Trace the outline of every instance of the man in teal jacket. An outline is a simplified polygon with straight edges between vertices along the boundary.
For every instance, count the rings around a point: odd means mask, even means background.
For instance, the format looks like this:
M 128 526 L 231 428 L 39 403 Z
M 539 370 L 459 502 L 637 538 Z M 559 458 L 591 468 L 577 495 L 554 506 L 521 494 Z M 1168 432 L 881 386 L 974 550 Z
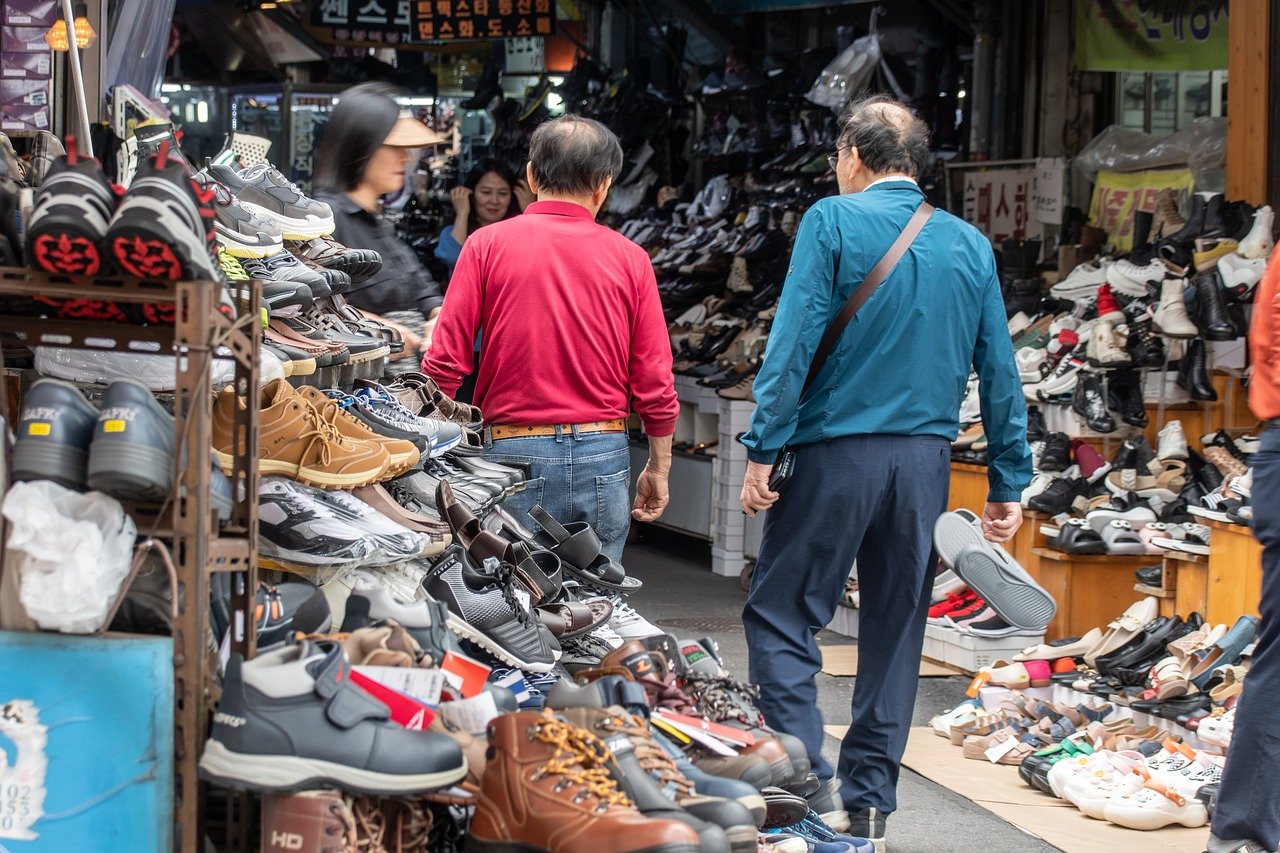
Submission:
M 763 363 L 754 386 L 757 407 L 750 431 L 743 436 L 750 460 L 742 492 L 742 507 L 750 516 L 771 506 L 743 620 L 750 648 L 750 679 L 761 687 L 760 707 L 773 726 L 804 739 L 818 776 L 830 779 L 833 769 L 821 756 L 823 732 L 814 679 L 822 664 L 813 635 L 830 621 L 856 558 L 860 590 L 859 663 L 850 730 L 842 743 L 838 772 L 841 796 L 853 819 L 852 834 L 870 838 L 883 850 L 885 818 L 896 809 L 896 784 L 913 712 L 925 623 L 933 581 L 932 525 L 947 506 L 951 441 L 958 433 L 958 413 L 971 369 L 977 371 L 988 446 L 989 495 L 983 515 L 983 531 L 991 542 L 1010 539 L 1021 522 L 1020 495 L 1031 476 L 1025 408 L 990 242 L 972 226 L 944 212 L 935 211 L 908 251 L 854 317 L 802 401 L 801 388 L 827 326 L 905 227 L 924 197 L 916 182 L 928 155 L 928 130 L 904 105 L 879 96 L 853 104 L 843 120 L 835 169 L 842 195 L 820 200 L 804 215 Z M 775 493 L 767 487 L 771 467 L 785 447 L 797 451 L 793 476 Z

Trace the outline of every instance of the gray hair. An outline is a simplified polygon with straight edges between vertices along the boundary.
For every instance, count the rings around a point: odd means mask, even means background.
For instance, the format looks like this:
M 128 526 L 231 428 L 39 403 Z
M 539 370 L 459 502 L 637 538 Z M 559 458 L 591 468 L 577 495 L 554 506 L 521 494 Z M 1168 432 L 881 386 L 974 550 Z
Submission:
M 600 122 L 569 113 L 543 124 L 536 129 L 530 140 L 529 157 L 534 181 L 538 192 L 569 195 L 586 195 L 592 193 L 607 179 L 617 180 L 625 160 L 618 138 Z
M 876 95 L 856 101 L 849 106 L 842 117 L 838 145 L 842 148 L 855 148 L 870 172 L 875 174 L 892 173 L 904 173 L 917 179 L 925 169 L 929 155 L 930 138 L 926 124 L 905 105 L 884 95 Z

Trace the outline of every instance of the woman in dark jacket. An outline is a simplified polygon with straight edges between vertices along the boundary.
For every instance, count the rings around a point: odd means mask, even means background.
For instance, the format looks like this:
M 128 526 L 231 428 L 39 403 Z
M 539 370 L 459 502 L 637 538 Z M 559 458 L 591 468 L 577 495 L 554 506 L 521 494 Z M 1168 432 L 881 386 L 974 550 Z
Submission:
M 380 84 L 361 84 L 343 92 L 323 130 L 316 157 L 316 198 L 329 204 L 335 217 L 335 240 L 351 248 L 376 250 L 382 255 L 382 271 L 344 294 L 349 303 L 386 321 L 400 332 L 406 344 L 399 358 L 413 370 L 430 344 L 431 334 L 442 303 L 441 287 L 382 215 L 382 198 L 401 189 L 415 150 L 439 141 L 424 124 L 401 112 L 392 95 L 394 89 Z

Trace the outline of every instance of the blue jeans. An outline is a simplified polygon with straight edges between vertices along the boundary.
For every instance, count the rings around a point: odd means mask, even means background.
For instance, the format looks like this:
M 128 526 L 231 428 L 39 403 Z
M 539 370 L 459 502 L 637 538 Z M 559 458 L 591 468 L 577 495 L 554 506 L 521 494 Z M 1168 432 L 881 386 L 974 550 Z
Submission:
M 815 773 L 824 780 L 838 775 L 845 807 L 852 812 L 874 807 L 887 815 L 896 810 L 896 785 L 912 719 L 925 626 L 932 588 L 932 524 L 946 508 L 950 470 L 950 441 L 934 436 L 859 435 L 797 446 L 794 473 L 781 490 L 781 498 L 766 514 L 763 538 L 743 618 L 749 653 L 749 678 L 762 689 L 758 705 L 772 726 L 805 742 Z M 858 669 L 849 727 L 835 771 L 821 755 L 824 733 L 815 680 L 822 663 L 814 635 L 831 621 L 856 557 L 861 598 Z
M 631 499 L 628 437 L 625 433 L 579 433 L 574 429 L 552 436 L 518 437 L 486 442 L 483 458 L 499 463 L 526 466 L 530 474 L 525 490 L 505 500 L 503 506 L 525 525 L 537 529 L 526 513 L 539 504 L 561 523 L 588 522 L 602 543 L 602 551 L 615 561 L 620 561 L 630 525 Z
M 1262 434 L 1258 451 L 1253 457 L 1253 533 L 1262 545 L 1262 582 L 1259 609 L 1261 624 L 1244 689 L 1237 703 L 1232 738 L 1212 826 L 1213 836 L 1224 841 L 1254 840 L 1275 851 L 1280 835 L 1280 775 L 1275 771 L 1280 758 L 1280 717 L 1275 700 L 1280 693 L 1280 426 L 1273 420 Z M 1208 847 L 1210 853 L 1226 848 L 1211 842 Z

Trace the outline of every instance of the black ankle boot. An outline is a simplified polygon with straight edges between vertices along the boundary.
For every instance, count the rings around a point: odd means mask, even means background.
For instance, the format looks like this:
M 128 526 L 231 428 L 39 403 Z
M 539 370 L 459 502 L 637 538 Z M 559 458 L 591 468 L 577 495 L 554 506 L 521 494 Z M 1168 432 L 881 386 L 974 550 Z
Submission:
M 1179 249 L 1184 249 L 1198 237 L 1204 236 L 1203 232 L 1206 205 L 1203 196 L 1196 194 L 1192 196 L 1192 209 L 1183 227 L 1174 233 L 1163 237 L 1157 244 L 1158 254 L 1163 258 L 1173 258 L 1179 253 Z
M 1238 335 L 1238 331 L 1228 312 L 1226 296 L 1217 267 L 1198 273 L 1191 281 L 1195 291 L 1193 305 L 1192 318 L 1206 340 L 1215 341 L 1226 341 L 1235 340 Z
M 1210 380 L 1207 367 L 1207 353 L 1204 339 L 1197 338 L 1190 341 L 1186 352 L 1181 359 L 1176 384 L 1185 391 L 1193 400 L 1206 401 L 1215 401 L 1219 398 Z
M 1133 369 L 1113 372 L 1109 380 L 1109 388 L 1118 405 L 1113 405 L 1112 409 L 1118 413 L 1124 423 L 1144 429 L 1149 423 L 1142 388 L 1141 376 Z
M 1153 330 L 1150 319 L 1146 319 L 1130 323 L 1127 347 L 1136 367 L 1159 367 L 1164 364 L 1166 355 L 1162 340 Z
M 1101 433 L 1114 432 L 1117 427 L 1114 419 L 1108 412 L 1102 386 L 1101 379 L 1096 373 L 1081 373 L 1072 402 L 1072 410 L 1084 419 L 1091 430 Z

